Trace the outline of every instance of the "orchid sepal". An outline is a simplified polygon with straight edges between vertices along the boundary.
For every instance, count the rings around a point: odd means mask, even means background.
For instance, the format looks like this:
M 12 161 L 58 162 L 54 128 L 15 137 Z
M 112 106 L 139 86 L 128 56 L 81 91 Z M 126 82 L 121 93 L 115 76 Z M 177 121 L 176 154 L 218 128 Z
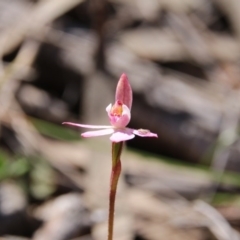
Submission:
M 123 73 L 120 78 L 119 80 L 116 88 L 115 101 L 120 101 L 124 104 L 131 110 L 132 104 L 132 89 L 127 76 L 125 73 Z
M 69 125 L 72 126 L 85 128 L 96 129 L 105 129 L 112 128 L 112 126 L 108 125 L 110 126 L 104 125 L 94 125 L 82 124 L 70 122 L 64 122 L 61 124 L 65 125 Z

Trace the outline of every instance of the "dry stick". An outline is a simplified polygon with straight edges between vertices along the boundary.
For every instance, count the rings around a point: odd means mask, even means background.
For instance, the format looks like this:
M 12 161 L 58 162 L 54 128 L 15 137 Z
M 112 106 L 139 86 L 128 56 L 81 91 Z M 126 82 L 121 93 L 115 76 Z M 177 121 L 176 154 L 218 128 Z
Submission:
M 47 1 L 40 1 L 36 4 L 32 6 L 29 6 L 28 13 L 23 18 L 19 19 L 17 23 L 13 26 L 1 32 L 0 39 L 0 43 L 4 42 L 4 47 L 2 51 L 2 55 L 10 52 L 22 42 L 27 35 L 32 35 L 40 30 L 45 25 L 50 23 L 55 19 L 84 1 L 85 0 L 49 0 Z
M 209 227 L 209 228 L 216 238 L 220 240 L 239 240 L 240 238 L 240 234 L 234 229 L 233 229 L 227 221 L 215 208 L 208 204 L 200 200 L 198 200 L 193 204 L 193 209 L 199 212 L 204 215 L 210 220 Z
M 208 45 L 207 45 L 205 40 L 202 36 L 198 29 L 197 29 L 186 15 L 182 14 L 175 14 L 169 13 L 168 16 L 168 22 L 171 28 L 178 39 L 179 41 L 185 49 L 186 51 L 193 60 L 203 66 L 211 65 L 214 64 L 214 60 L 210 53 L 209 52 Z
M 192 23 L 189 18 L 184 15 L 179 15 L 169 14 L 169 23 L 180 40 L 192 58 L 201 65 L 203 65 L 206 74 L 210 80 L 219 81 L 219 76 L 224 77 L 228 79 L 227 74 L 219 66 L 215 64 L 215 59 L 209 54 L 208 47 L 206 43 L 207 42 L 197 29 Z M 220 184 L 225 171 L 226 166 L 229 158 L 229 148 L 237 139 L 237 130 L 239 115 L 240 113 L 231 111 L 232 118 L 229 120 L 229 112 L 227 112 L 228 107 L 234 104 L 236 99 L 234 92 L 226 85 L 226 96 L 229 96 L 226 105 L 226 109 L 223 109 L 223 122 L 220 128 L 220 138 L 223 136 L 222 133 L 227 130 L 231 133 L 231 138 L 229 142 L 225 144 L 225 148 L 218 149 L 214 154 L 212 165 L 211 167 L 213 171 L 218 173 L 217 185 L 216 186 L 209 197 L 209 201 L 213 199 L 217 191 Z M 206 69 L 206 66 L 215 66 L 211 69 Z M 230 109 L 236 109 L 231 107 Z M 218 77 L 214 76 L 217 75 Z
M 97 34 L 98 38 L 98 44 L 95 55 L 96 59 L 95 58 L 96 62 L 95 63 L 97 68 L 103 70 L 105 69 L 106 58 L 105 55 L 105 47 L 106 43 L 105 38 L 106 27 L 107 15 L 107 0 L 91 0 L 90 3 L 91 3 L 90 7 L 92 24 Z
M 227 164 L 229 160 L 230 151 L 230 147 L 240 138 L 237 133 L 238 129 L 238 125 L 240 113 L 238 108 L 234 106 L 238 101 L 238 93 L 231 89 L 226 87 L 227 88 L 226 93 L 226 99 L 223 111 L 221 129 L 220 128 L 219 139 L 220 143 L 215 152 L 212 161 L 211 168 L 214 173 L 217 173 L 217 180 L 216 185 L 209 196 L 209 201 L 213 200 L 216 194 L 224 176 Z
M 227 15 L 227 19 L 229 19 L 231 26 L 233 29 L 235 33 L 234 34 L 237 38 L 239 42 L 240 40 L 240 23 L 239 25 L 240 19 L 240 1 L 238 0 L 224 1 L 226 0 L 213 0 L 213 3 L 217 5 L 217 7 L 219 7 L 221 11 Z
M 14 98 L 14 94 L 17 87 L 21 78 L 27 74 L 37 55 L 41 43 L 31 40 L 25 41 L 20 50 L 14 61 L 5 67 L 1 76 L 0 77 L 0 121 L 4 121 L 6 117 L 4 117 L 8 114 L 7 119 L 11 121 L 12 126 L 21 142 L 24 146 L 24 151 L 31 154 L 37 151 L 42 155 L 46 157 L 45 150 L 45 144 L 49 144 L 48 142 L 46 143 L 42 137 L 38 133 L 35 128 L 31 123 L 26 120 L 26 116 L 22 111 L 20 106 Z M 51 164 L 59 171 L 68 178 L 75 184 L 80 188 L 83 181 L 78 176 L 77 172 L 72 168 L 67 168 L 67 170 L 65 165 L 64 169 L 47 156 Z M 12 111 L 9 113 L 10 107 Z
M 26 40 L 28 41 L 25 41 L 20 50 L 17 56 L 13 62 L 8 65 L 3 69 L 3 73 L 0 78 L 0 102 L 1 106 L 0 113 L 0 120 L 2 120 L 2 118 L 7 111 L 14 100 L 14 94 L 20 80 L 22 76 L 25 76 L 27 72 L 33 63 L 38 52 L 39 47 L 39 43 L 36 42 L 31 40 Z
M 118 181 L 121 171 L 121 162 L 120 157 L 122 150 L 123 146 L 123 142 L 115 143 L 113 141 L 112 146 L 112 170 L 110 182 L 109 202 L 109 206 L 108 225 L 108 240 L 112 240 L 113 238 L 114 218 L 115 199 L 116 195 Z
M 3 73 L 0 79 L 0 106 L 1 104 L 0 113 L 0 121 L 2 122 L 7 120 L 7 123 L 11 122 L 12 128 L 16 130 L 17 136 L 24 147 L 25 152 L 32 152 L 34 148 L 35 143 L 35 139 L 31 138 L 26 141 L 27 138 L 29 138 L 29 134 L 26 132 L 20 136 L 19 132 L 22 132 L 22 129 L 15 126 L 18 123 L 22 123 L 25 115 L 21 110 L 21 108 L 16 101 L 14 97 L 15 92 L 19 84 L 19 81 L 22 77 L 27 75 L 30 68 L 35 59 L 38 52 L 39 47 L 39 43 L 31 40 L 25 41 L 16 57 L 13 62 L 8 65 L 3 69 Z M 15 113 L 9 114 L 9 108 L 15 109 Z

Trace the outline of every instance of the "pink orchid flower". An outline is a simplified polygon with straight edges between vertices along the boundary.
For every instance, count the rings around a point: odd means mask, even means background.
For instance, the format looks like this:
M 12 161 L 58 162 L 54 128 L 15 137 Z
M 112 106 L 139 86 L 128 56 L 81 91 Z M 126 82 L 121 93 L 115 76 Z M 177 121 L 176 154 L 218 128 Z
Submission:
M 132 102 L 132 90 L 130 85 L 126 74 L 122 74 L 119 81 L 117 86 L 115 99 L 116 101 L 114 105 L 110 104 L 106 107 L 106 109 L 110 122 L 111 126 L 97 125 L 92 125 L 80 124 L 68 122 L 64 122 L 63 124 L 79 127 L 93 129 L 101 129 L 94 131 L 88 131 L 81 134 L 82 137 L 93 137 L 107 135 L 111 135 L 110 140 L 113 142 L 119 142 L 128 140 L 132 139 L 137 135 L 141 137 L 158 137 L 158 135 L 149 131 L 145 129 L 138 129 L 138 130 L 126 127 L 130 121 L 131 117 L 131 111 L 130 113 Z

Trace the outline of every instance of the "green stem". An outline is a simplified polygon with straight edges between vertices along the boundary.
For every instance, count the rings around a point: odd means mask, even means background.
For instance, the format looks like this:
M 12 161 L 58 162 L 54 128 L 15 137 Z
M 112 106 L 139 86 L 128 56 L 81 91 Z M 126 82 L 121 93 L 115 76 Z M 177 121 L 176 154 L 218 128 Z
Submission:
M 112 169 L 110 183 L 109 202 L 109 207 L 108 226 L 108 240 L 112 240 L 113 238 L 114 217 L 115 200 L 117 188 L 118 181 L 121 171 L 121 162 L 120 157 L 123 145 L 123 142 L 119 142 L 121 143 L 112 143 Z

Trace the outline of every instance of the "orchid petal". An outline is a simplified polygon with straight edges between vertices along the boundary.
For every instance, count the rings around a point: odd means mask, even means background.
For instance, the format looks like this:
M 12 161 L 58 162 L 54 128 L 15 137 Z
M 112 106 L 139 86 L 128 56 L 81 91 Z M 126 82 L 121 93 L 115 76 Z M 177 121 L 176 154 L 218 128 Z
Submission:
M 129 107 L 128 109 L 128 105 L 127 107 L 124 103 L 122 107 L 123 110 L 122 115 L 127 115 L 130 120 L 131 117 L 131 113 Z
M 89 131 L 85 132 L 81 134 L 81 136 L 86 138 L 90 137 L 94 137 L 106 135 L 114 133 L 114 129 L 101 129 L 103 130 Z
M 132 129 L 125 128 L 125 129 L 115 131 L 110 138 L 111 141 L 113 142 L 117 142 L 126 141 L 134 138 L 136 136 L 133 133 Z
M 70 125 L 73 126 L 85 128 L 96 129 L 105 129 L 112 128 L 112 126 L 98 125 L 92 125 L 80 124 L 69 122 L 63 122 L 62 124 Z
M 109 114 L 110 113 L 112 106 L 111 102 L 106 108 L 106 110 L 109 116 Z
M 158 138 L 158 135 L 149 131 L 150 130 L 144 129 L 137 129 L 139 130 L 134 129 L 133 132 L 136 136 L 137 135 L 141 137 L 154 137 Z

